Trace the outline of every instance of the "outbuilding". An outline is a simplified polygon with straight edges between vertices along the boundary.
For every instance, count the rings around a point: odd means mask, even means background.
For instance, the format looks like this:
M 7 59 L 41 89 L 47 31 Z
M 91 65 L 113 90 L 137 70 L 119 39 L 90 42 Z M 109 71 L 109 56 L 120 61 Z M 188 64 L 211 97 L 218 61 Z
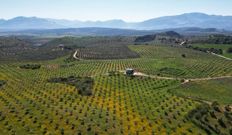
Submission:
M 127 68 L 126 71 L 126 75 L 131 76 L 135 75 L 134 74 L 134 69 L 131 68 Z

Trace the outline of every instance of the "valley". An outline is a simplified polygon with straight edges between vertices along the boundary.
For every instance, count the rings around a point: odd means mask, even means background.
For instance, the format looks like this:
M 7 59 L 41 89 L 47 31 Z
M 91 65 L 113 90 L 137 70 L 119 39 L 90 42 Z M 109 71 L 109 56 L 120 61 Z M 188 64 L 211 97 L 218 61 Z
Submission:
M 174 134 L 231 134 L 232 130 L 231 118 L 232 112 L 230 108 L 232 103 L 231 98 L 232 61 L 201 51 L 179 45 L 178 43 L 162 42 L 158 39 L 151 41 L 137 44 L 134 42 L 137 37 L 62 37 L 52 39 L 38 47 L 31 45 L 23 39 L 17 40 L 13 45 L 14 50 L 18 50 L 17 54 L 4 53 L 6 51 L 10 52 L 11 48 L 3 46 L 0 49 L 1 54 L 0 79 L 5 84 L 0 87 L 0 134 L 79 134 Z M 134 76 L 128 76 L 124 73 L 127 68 L 131 68 L 135 70 Z M 20 44 L 24 46 L 21 42 L 25 42 L 29 45 L 21 50 Z M 213 46 L 221 48 L 228 45 L 224 45 L 214 44 Z M 208 45 L 201 44 L 197 46 L 208 47 Z M 168 35 L 167 40 L 174 37 Z M 24 55 L 26 50 L 27 56 Z

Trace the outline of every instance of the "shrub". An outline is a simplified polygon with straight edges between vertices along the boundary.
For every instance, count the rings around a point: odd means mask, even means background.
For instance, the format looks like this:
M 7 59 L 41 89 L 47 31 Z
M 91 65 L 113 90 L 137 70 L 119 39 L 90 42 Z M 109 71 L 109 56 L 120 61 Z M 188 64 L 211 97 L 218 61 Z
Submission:
M 227 127 L 223 119 L 221 117 L 218 121 L 218 123 L 219 123 L 221 127 L 226 128 L 227 128 Z
M 64 135 L 64 129 L 63 128 L 60 130 L 61 134 L 62 135 Z
M 52 78 L 48 80 L 48 82 L 57 83 L 63 83 L 71 85 L 76 87 L 76 90 L 77 88 L 79 94 L 85 96 L 91 96 L 92 94 L 92 92 L 94 81 L 91 77 L 78 77 L 70 76 L 66 78 L 61 77 L 57 78 Z
M 186 58 L 186 54 L 184 54 L 180 55 L 184 58 Z
M 4 85 L 5 83 L 6 85 L 6 81 L 0 80 L 0 87 Z
M 39 64 L 28 64 L 19 66 L 21 69 L 32 69 L 33 70 L 42 68 L 41 67 L 41 65 Z

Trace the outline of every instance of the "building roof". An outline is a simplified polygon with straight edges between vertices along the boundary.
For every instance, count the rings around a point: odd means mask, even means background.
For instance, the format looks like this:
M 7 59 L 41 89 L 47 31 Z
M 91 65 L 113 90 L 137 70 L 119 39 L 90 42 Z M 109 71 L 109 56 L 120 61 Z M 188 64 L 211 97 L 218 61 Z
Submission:
M 135 69 L 129 68 L 125 69 L 128 70 L 133 70 Z

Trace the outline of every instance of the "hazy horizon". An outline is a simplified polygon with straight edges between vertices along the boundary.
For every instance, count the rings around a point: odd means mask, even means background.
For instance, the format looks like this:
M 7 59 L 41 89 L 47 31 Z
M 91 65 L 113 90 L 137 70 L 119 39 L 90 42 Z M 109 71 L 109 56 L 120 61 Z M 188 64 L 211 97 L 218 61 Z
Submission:
M 232 1 L 226 0 L 220 0 L 222 1 L 214 0 L 206 0 L 202 1 L 198 0 L 190 0 L 186 1 L 180 0 L 145 0 L 137 0 L 136 2 L 132 0 L 107 0 L 109 1 L 101 0 L 90 1 L 88 0 L 71 0 L 67 1 L 63 0 L 48 0 L 9 0 L 7 1 L 1 2 L 0 9 L 0 18 L 5 19 L 9 19 L 20 16 L 31 17 L 47 18 L 58 19 L 75 20 L 86 21 L 102 21 L 119 19 L 128 22 L 136 22 L 143 21 L 149 19 L 165 16 L 180 15 L 178 14 L 197 12 L 203 13 L 211 15 L 221 15 L 226 16 L 231 15 L 232 11 L 229 5 L 232 5 Z
M 209 15 L 213 15 L 226 16 L 231 16 L 229 15 L 212 14 L 209 14 L 201 12 L 188 12 L 190 13 L 185 13 L 172 15 L 162 16 L 150 18 L 144 19 L 146 20 L 136 21 L 129 21 L 118 18 L 117 19 L 113 18 L 108 20 L 83 20 L 73 19 L 57 18 L 46 17 L 46 18 L 41 17 L 37 16 L 23 16 L 21 15 L 10 18 L 4 19 L 6 18 L 0 18 L 1 19 L 8 20 L 13 19 L 19 17 L 33 18 L 33 17 L 37 18 L 50 19 L 64 20 L 73 21 L 80 21 L 84 22 L 93 21 L 95 22 L 100 21 L 107 21 L 116 20 L 120 20 L 130 23 L 135 23 L 150 20 L 148 19 L 153 19 L 161 17 L 173 16 L 185 14 L 198 13 L 200 13 Z

